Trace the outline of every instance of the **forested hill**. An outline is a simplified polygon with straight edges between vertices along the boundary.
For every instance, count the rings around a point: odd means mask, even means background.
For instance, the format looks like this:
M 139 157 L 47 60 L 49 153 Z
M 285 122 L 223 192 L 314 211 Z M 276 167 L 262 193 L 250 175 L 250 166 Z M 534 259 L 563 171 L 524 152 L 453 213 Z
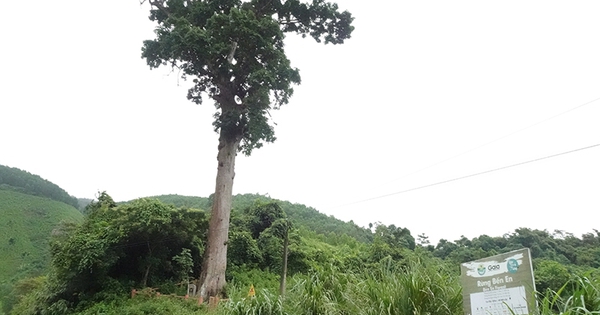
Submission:
M 371 231 L 358 226 L 352 222 L 344 222 L 332 216 L 328 216 L 311 207 L 301 204 L 292 203 L 288 201 L 277 200 L 270 197 L 258 194 L 238 194 L 233 197 L 232 212 L 241 211 L 250 207 L 257 201 L 267 202 L 276 201 L 294 224 L 299 227 L 303 227 L 318 234 L 327 235 L 333 234 L 340 235 L 344 234 L 352 237 L 361 242 L 371 242 L 373 237 Z M 151 197 L 157 199 L 164 203 L 174 205 L 177 207 L 186 207 L 210 210 L 211 204 L 211 198 L 174 195 L 162 195 Z
M 15 191 L 26 194 L 31 195 L 48 198 L 57 201 L 65 203 L 79 209 L 79 204 L 77 198 L 71 196 L 64 190 L 57 185 L 36 175 L 30 173 L 26 171 L 2 165 L 0 165 L 0 190 L 6 190 Z

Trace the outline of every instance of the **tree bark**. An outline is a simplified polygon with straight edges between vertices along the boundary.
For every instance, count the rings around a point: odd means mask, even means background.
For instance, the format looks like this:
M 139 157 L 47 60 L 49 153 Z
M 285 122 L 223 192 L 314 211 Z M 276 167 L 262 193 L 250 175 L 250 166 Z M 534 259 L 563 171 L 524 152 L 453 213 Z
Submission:
M 220 133 L 218 152 L 217 158 L 218 162 L 218 168 L 216 180 L 216 185 L 209 224 L 207 247 L 204 255 L 201 273 L 199 282 L 201 283 L 199 293 L 206 302 L 212 296 L 218 296 L 222 291 L 226 283 L 225 279 L 225 275 L 227 260 L 227 249 L 228 235 L 232 197 L 232 190 L 235 173 L 234 174 L 235 159 L 240 143 L 239 137 L 231 138 L 223 128 Z
M 280 282 L 280 294 L 282 297 L 285 293 L 286 281 L 287 273 L 288 255 L 289 233 L 289 228 L 286 227 L 284 242 L 283 249 L 283 263 Z
M 151 265 L 152 249 L 150 246 L 149 240 L 148 242 L 147 240 L 148 256 L 148 265 L 146 268 L 142 281 L 142 287 L 146 287 L 150 269 L 151 267 Z

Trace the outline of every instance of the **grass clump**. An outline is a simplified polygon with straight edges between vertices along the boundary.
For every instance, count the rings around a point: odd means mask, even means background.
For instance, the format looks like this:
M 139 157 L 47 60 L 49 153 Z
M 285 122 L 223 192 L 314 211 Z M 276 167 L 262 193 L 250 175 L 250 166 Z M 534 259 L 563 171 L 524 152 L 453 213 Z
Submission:
M 538 295 L 539 315 L 553 315 L 557 314 L 564 315 L 596 315 L 600 314 L 600 277 L 589 274 L 584 276 L 578 277 L 562 286 L 557 292 L 549 289 L 542 295 Z M 574 292 L 568 295 L 563 293 L 571 286 Z

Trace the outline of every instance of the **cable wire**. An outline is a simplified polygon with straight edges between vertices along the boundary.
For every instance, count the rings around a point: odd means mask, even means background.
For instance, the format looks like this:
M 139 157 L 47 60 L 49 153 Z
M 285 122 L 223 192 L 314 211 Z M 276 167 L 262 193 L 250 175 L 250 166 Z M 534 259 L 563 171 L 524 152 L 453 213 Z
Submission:
M 464 179 L 481 175 L 502 170 L 535 162 L 568 154 L 589 149 L 600 146 L 600 143 L 593 145 L 568 151 L 539 158 L 505 166 L 463 176 L 430 184 L 416 187 L 400 191 L 382 195 L 338 206 L 332 208 L 332 209 L 361 203 L 378 199 L 422 189 L 447 183 Z
M 490 141 L 476 147 L 455 155 L 433 164 L 417 170 L 392 180 L 382 185 L 387 185 L 401 179 L 415 174 L 431 168 L 464 155 L 496 142 L 504 139 L 521 132 L 534 127 L 543 123 L 550 120 L 563 115 L 600 100 L 600 97 L 592 100 L 555 115 L 542 120 L 523 128 L 517 130 L 503 136 Z

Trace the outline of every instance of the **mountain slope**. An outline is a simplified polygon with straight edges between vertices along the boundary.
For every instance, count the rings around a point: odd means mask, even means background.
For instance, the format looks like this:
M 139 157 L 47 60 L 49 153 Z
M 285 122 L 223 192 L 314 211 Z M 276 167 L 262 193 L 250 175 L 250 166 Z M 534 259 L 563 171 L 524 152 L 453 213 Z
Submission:
M 344 234 L 354 238 L 361 242 L 368 242 L 372 241 L 372 233 L 367 229 L 358 226 L 352 222 L 345 222 L 332 216 L 328 216 L 311 207 L 301 204 L 292 203 L 288 201 L 277 200 L 270 197 L 257 194 L 238 194 L 233 197 L 232 211 L 241 211 L 253 205 L 255 201 L 269 202 L 274 201 L 278 202 L 286 214 L 297 227 L 303 227 L 318 234 L 327 235 L 334 233 L 340 235 Z M 209 198 L 175 195 L 160 195 L 149 198 L 155 198 L 166 204 L 171 204 L 177 207 L 185 207 L 201 209 L 210 211 L 211 198 Z
M 26 171 L 2 165 L 0 165 L 0 189 L 5 190 L 11 190 L 35 196 L 45 197 L 68 204 L 76 208 L 79 206 L 77 198 L 71 196 L 64 190 L 57 185 L 36 175 L 30 173 Z
M 48 265 L 49 259 L 49 248 L 48 243 L 52 230 L 56 228 L 61 221 L 70 222 L 80 222 L 84 216 L 74 207 L 61 202 L 42 197 L 34 196 L 11 190 L 0 190 L 0 283 L 28 275 L 34 275 L 43 273 Z

